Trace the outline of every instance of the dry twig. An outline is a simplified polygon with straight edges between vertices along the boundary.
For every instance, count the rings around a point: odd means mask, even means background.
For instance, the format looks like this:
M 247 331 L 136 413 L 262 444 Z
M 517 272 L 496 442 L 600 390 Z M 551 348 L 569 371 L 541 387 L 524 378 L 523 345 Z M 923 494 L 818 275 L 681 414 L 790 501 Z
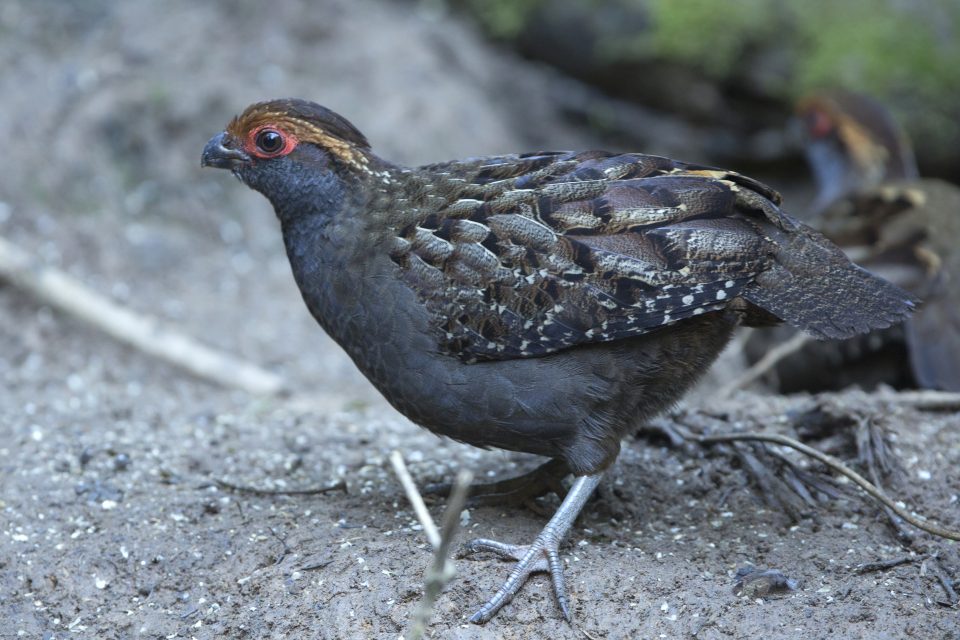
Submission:
M 779 362 L 802 348 L 811 338 L 805 334 L 797 332 L 792 338 L 770 350 L 760 359 L 735 379 L 715 392 L 715 396 L 721 398 L 729 396 L 734 392 L 750 385 L 776 366 Z
M 933 573 L 945 593 L 947 600 L 940 603 L 954 608 L 960 601 L 954 587 L 954 581 L 947 576 L 936 554 L 932 554 L 924 561 L 923 566 Z
M 411 476 L 399 451 L 393 451 L 390 456 L 390 461 L 413 508 L 416 516 L 420 522 L 429 543 L 436 550 L 440 545 L 441 540 L 439 532 L 426 506 L 424 501 Z
M 885 560 L 861 564 L 854 568 L 854 572 L 858 574 L 863 574 L 878 571 L 883 571 L 905 564 L 924 560 L 922 556 L 912 556 L 907 555 Z
M 882 400 L 898 404 L 906 405 L 921 411 L 960 411 L 960 392 L 951 392 L 932 390 L 902 391 L 891 391 L 881 393 Z
M 872 483 L 867 480 L 855 471 L 835 458 L 785 435 L 750 432 L 697 434 L 691 432 L 684 427 L 677 425 L 679 432 L 687 439 L 703 444 L 743 441 L 764 442 L 789 447 L 817 460 L 836 472 L 850 479 L 866 493 L 912 526 L 939 537 L 960 541 L 960 532 L 924 522 L 899 506 Z
M 885 571 L 909 563 L 920 562 L 920 576 L 926 576 L 931 573 L 945 593 L 946 600 L 937 600 L 938 604 L 951 607 L 958 605 L 958 596 L 954 588 L 954 582 L 945 574 L 936 553 L 925 555 L 914 555 L 902 556 L 880 561 L 862 564 L 854 568 L 854 573 L 861 574 L 876 571 Z
M 328 486 L 310 489 L 264 489 L 234 484 L 223 480 L 216 479 L 212 482 L 219 488 L 240 493 L 247 493 L 255 495 L 267 496 L 276 495 L 318 495 L 328 493 L 339 490 L 346 494 L 347 492 L 347 484 L 342 480 Z
M 435 601 L 443 589 L 455 577 L 455 569 L 450 559 L 450 548 L 460 524 L 460 516 L 467 498 L 472 475 L 469 471 L 461 470 L 457 475 L 439 532 L 428 511 L 421 495 L 408 471 L 401 455 L 397 450 L 390 455 L 391 463 L 409 499 L 429 541 L 434 550 L 433 561 L 425 577 L 425 586 L 424 595 L 414 615 L 413 621 L 406 635 L 407 640 L 418 640 L 423 637 L 432 612 Z
M 225 386 L 240 388 L 254 394 L 272 395 L 282 391 L 285 385 L 281 377 L 229 354 L 211 348 L 198 342 L 190 337 L 160 324 L 156 319 L 136 313 L 95 292 L 61 270 L 46 265 L 25 251 L 0 237 L 0 278 L 65 313 L 80 319 L 118 340 L 188 371 L 197 376 Z

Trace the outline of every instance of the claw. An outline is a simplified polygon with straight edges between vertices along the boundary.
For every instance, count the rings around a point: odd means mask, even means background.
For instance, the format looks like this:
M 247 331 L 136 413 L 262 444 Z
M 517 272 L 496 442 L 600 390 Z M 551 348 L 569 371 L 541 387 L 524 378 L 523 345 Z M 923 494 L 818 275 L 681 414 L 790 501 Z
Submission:
M 567 597 L 562 563 L 559 554 L 559 546 L 589 497 L 600 481 L 602 474 L 578 477 L 557 511 L 531 545 L 512 545 L 489 539 L 476 539 L 467 544 L 465 550 L 469 553 L 480 551 L 488 551 L 517 562 L 507 579 L 497 592 L 470 619 L 471 623 L 482 624 L 493 618 L 500 609 L 512 599 L 531 575 L 537 572 L 546 572 L 550 574 L 553 591 L 564 618 L 570 622 L 569 603 Z

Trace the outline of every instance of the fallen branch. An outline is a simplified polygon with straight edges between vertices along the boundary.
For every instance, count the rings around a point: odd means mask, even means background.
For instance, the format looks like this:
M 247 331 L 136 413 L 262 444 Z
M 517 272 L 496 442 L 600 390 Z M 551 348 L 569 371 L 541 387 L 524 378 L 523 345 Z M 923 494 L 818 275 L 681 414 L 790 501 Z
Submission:
M 455 576 L 455 568 L 449 558 L 451 545 L 459 527 L 461 513 L 465 504 L 472 475 L 469 471 L 462 470 L 458 473 L 451 492 L 449 501 L 439 532 L 420 494 L 408 471 L 401 455 L 397 450 L 390 455 L 390 460 L 430 543 L 434 550 L 433 561 L 426 575 L 424 595 L 414 615 L 412 623 L 405 637 L 409 640 L 419 640 L 425 634 L 435 601 L 444 588 Z
M 164 326 L 156 319 L 136 313 L 95 292 L 64 272 L 47 265 L 11 243 L 0 237 L 0 278 L 62 312 L 80 319 L 112 337 L 148 354 L 166 361 L 197 376 L 224 386 L 239 388 L 255 394 L 271 395 L 281 392 L 285 386 L 283 379 L 277 375 L 231 355 L 206 346 L 188 336 Z

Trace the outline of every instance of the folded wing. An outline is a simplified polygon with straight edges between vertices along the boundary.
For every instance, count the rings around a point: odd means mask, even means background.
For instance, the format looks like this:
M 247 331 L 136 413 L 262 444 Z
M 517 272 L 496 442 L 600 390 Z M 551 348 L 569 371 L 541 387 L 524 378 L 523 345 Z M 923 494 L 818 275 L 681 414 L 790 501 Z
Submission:
M 726 307 L 738 299 L 742 308 L 754 305 L 819 337 L 845 337 L 872 327 L 887 326 L 906 314 L 911 305 L 909 295 L 851 264 L 835 246 L 779 211 L 777 193 L 753 180 L 731 172 L 683 164 L 655 156 L 590 152 L 582 154 L 535 154 L 471 160 L 451 167 L 449 181 L 430 185 L 430 197 L 443 199 L 440 209 L 399 230 L 393 257 L 409 284 L 442 320 L 437 328 L 444 348 L 466 361 L 539 356 L 577 345 L 627 338 Z M 441 173 L 445 165 L 433 165 L 430 170 Z

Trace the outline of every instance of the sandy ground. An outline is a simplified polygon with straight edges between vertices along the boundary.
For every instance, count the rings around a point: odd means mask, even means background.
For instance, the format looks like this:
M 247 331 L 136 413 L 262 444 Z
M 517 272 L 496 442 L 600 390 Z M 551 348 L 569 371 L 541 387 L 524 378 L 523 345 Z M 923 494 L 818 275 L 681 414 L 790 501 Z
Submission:
M 407 163 L 541 147 L 580 148 L 595 145 L 589 134 L 564 124 L 544 96 L 549 75 L 492 50 L 458 22 L 405 4 L 339 0 L 276 3 L 64 3 L 12 1 L 0 5 L 0 120 L 8 124 L 7 154 L 0 180 L 0 233 L 115 299 L 282 374 L 304 400 L 261 399 L 209 385 L 101 336 L 9 287 L 0 287 L 0 638 L 394 638 L 402 634 L 420 597 L 430 552 L 386 459 L 391 450 L 402 450 L 418 483 L 442 481 L 464 466 L 483 477 L 508 477 L 537 463 L 530 457 L 478 450 L 437 439 L 402 418 L 386 405 L 302 309 L 268 204 L 221 172 L 199 171 L 199 149 L 243 105 L 269 96 L 298 95 L 321 101 L 350 117 L 386 157 Z M 480 628 L 465 621 L 506 576 L 510 566 L 485 555 L 457 560 L 458 576 L 437 603 L 432 638 L 960 637 L 957 607 L 948 605 L 936 573 L 960 577 L 957 546 L 921 536 L 908 548 L 898 541 L 880 511 L 854 493 L 814 509 L 795 522 L 769 506 L 733 460 L 644 437 L 629 441 L 595 501 L 590 502 L 564 550 L 574 623 L 562 622 L 545 578 L 536 577 L 492 623 Z M 890 431 L 903 471 L 890 484 L 891 493 L 939 522 L 958 526 L 960 413 L 918 412 L 885 395 L 842 394 L 825 398 L 765 396 L 749 392 L 718 402 L 704 392 L 688 402 L 740 424 L 783 429 L 820 401 L 875 417 Z M 549 496 L 537 508 L 471 508 L 463 534 L 521 542 L 532 539 L 557 501 Z M 765 598 L 734 594 L 736 570 L 748 565 L 777 568 L 798 584 L 790 593 Z M 310 489 L 345 482 L 345 490 L 316 495 L 261 495 L 224 489 L 217 481 L 270 490 Z M 856 574 L 857 564 L 912 555 L 912 560 L 889 570 Z

